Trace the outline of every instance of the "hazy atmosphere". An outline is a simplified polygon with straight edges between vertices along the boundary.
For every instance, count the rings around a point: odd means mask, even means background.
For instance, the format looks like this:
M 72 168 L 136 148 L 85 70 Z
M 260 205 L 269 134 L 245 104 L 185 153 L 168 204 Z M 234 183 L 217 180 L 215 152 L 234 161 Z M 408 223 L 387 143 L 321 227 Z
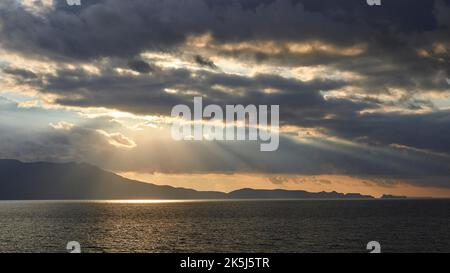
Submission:
M 81 0 L 81 6 L 70 6 L 64 1 L 1 0 L 0 5 L 0 158 L 32 162 L 84 162 L 132 179 L 159 184 L 203 190 L 229 191 L 244 188 L 353 192 L 378 196 L 386 193 L 413 196 L 450 197 L 450 1 L 439 0 L 419 1 L 383 1 L 382 8 L 368 6 L 365 0 L 318 1 L 314 0 L 227 0 L 173 0 L 157 1 L 135 0 Z M 280 141 L 278 151 L 260 152 L 258 141 L 174 141 L 170 133 L 172 108 L 178 104 L 192 105 L 194 96 L 203 98 L 204 104 L 231 105 L 280 105 Z

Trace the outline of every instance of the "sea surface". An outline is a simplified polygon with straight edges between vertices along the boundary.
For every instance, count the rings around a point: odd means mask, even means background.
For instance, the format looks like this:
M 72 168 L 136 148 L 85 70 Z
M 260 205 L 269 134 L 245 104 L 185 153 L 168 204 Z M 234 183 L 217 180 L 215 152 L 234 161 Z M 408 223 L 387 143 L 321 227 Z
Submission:
M 243 201 L 91 201 L 76 202 L 52 201 L 14 201 L 0 202 L 0 252 L 67 252 L 66 246 L 69 241 L 76 241 L 80 243 L 82 252 L 262 252 L 366 252 L 366 246 L 369 241 L 378 241 L 381 245 L 381 252 L 450 252 L 450 200 L 351 200 Z

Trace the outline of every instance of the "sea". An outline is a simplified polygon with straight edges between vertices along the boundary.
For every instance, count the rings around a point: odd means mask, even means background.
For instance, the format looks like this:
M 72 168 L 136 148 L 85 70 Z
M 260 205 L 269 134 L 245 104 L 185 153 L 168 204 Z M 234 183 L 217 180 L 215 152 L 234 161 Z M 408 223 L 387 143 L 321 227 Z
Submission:
M 51 253 L 67 252 L 67 242 L 79 242 L 80 252 L 91 253 L 215 253 L 243 252 L 248 253 L 348 253 L 359 253 L 370 252 L 367 248 L 368 242 L 378 241 L 382 252 L 450 252 L 450 199 L 401 199 L 394 200 L 182 200 L 66 201 L 0 201 L 0 252 Z

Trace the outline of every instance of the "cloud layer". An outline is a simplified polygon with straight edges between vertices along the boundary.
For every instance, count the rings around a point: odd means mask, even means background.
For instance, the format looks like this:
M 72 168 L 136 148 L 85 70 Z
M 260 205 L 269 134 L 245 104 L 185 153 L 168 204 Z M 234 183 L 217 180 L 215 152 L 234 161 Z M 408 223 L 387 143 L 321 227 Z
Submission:
M 86 161 L 119 171 L 168 172 L 248 172 L 306 174 L 310 175 L 339 174 L 393 178 L 404 177 L 413 183 L 449 187 L 450 163 L 450 87 L 446 81 L 450 76 L 450 1 L 387 1 L 379 8 L 369 7 L 365 1 L 262 0 L 258 1 L 169 0 L 161 1 L 135 0 L 94 0 L 77 7 L 66 6 L 65 1 L 43 1 L 40 6 L 14 0 L 0 2 L 0 75 L 3 81 L 0 92 L 7 93 L 0 104 L 0 110 L 9 117 L 1 119 L 2 156 L 33 160 L 73 160 Z M 278 152 L 262 156 L 257 152 L 257 143 L 173 143 L 166 131 L 171 122 L 164 121 L 174 105 L 192 103 L 193 96 L 202 96 L 205 104 L 279 105 L 283 135 Z M 30 112 L 39 112 L 39 124 L 33 134 L 26 134 L 23 129 Z M 40 103 L 31 106 L 16 98 L 17 94 L 29 96 Z M 94 111 L 103 112 L 103 118 L 91 118 Z M 101 161 L 106 157 L 115 157 L 113 162 Z M 160 121 L 152 124 L 152 116 Z

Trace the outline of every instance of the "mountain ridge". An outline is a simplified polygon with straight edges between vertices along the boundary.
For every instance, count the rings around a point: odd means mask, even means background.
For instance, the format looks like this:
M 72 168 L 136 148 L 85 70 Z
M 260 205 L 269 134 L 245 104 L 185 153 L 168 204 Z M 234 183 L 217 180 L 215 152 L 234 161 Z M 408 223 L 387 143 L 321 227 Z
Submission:
M 39 162 L 26 163 L 16 160 L 0 159 L 0 200 L 106 200 L 129 199 L 370 199 L 374 197 L 357 193 L 350 193 L 346 194 L 334 192 L 324 192 L 314 193 L 301 190 L 285 190 L 281 189 L 267 190 L 244 188 L 227 193 L 215 191 L 199 191 L 192 189 L 164 186 L 128 179 L 102 169 L 96 166 L 85 163 L 61 163 Z

